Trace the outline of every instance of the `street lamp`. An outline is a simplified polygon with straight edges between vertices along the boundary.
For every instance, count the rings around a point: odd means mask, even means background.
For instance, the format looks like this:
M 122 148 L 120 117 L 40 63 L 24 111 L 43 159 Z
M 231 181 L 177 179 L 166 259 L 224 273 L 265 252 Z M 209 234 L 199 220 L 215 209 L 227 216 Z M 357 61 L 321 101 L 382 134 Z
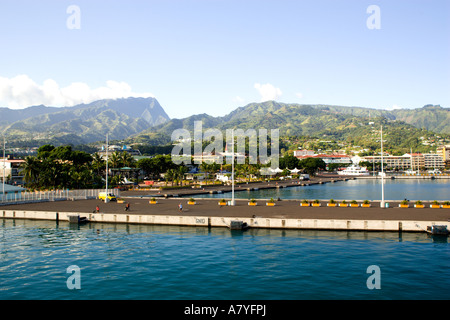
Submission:
M 108 195 L 108 133 L 106 136 L 106 173 L 106 190 L 105 203 L 109 202 Z
M 232 129 L 232 196 L 231 205 L 233 206 L 235 205 L 234 190 L 234 156 L 235 158 L 234 151 L 234 129 Z
M 3 138 L 3 171 L 2 192 L 2 200 L 4 200 L 5 196 L 5 179 L 6 161 L 6 153 L 5 155 L 6 143 L 5 136 L 3 136 L 4 140 Z
M 381 206 L 383 208 L 385 208 L 384 190 L 384 176 L 383 159 L 383 136 L 382 125 L 381 128 L 381 178 L 382 184 L 381 182 L 382 187 L 381 191 L 382 193 Z

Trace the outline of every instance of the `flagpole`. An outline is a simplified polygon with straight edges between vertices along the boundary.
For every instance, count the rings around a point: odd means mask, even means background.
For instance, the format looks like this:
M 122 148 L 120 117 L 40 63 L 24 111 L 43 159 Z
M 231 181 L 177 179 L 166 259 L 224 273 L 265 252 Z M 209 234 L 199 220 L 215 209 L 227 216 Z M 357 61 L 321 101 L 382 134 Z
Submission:
M 108 133 L 106 136 L 106 190 L 105 203 L 109 202 L 108 195 Z
M 234 129 L 232 129 L 232 196 L 231 205 L 233 206 L 235 205 L 234 190 Z
M 3 138 L 3 178 L 2 185 L 3 189 L 2 190 L 2 200 L 6 199 L 5 198 L 5 179 L 6 161 L 6 156 L 5 152 L 6 144 L 5 136 L 3 136 L 4 140 Z
M 381 193 L 382 193 L 381 206 L 383 208 L 385 208 L 384 189 L 384 173 L 383 160 L 384 162 L 383 153 L 383 138 L 382 125 L 381 128 L 381 177 L 382 181 L 381 188 L 382 186 Z

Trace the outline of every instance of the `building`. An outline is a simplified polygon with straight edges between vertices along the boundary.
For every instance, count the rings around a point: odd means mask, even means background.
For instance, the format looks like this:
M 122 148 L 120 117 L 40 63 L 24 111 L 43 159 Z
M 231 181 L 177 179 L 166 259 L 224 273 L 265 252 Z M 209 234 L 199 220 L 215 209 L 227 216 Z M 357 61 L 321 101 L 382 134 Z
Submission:
M 444 162 L 441 154 L 431 153 L 426 154 L 416 153 L 407 153 L 401 156 L 395 156 L 389 155 L 383 156 L 383 162 L 387 169 L 394 170 L 421 170 L 425 168 L 428 169 L 437 169 L 444 168 Z M 381 163 L 381 154 L 376 156 L 366 156 L 362 158 L 362 161 L 367 161 L 371 163 Z
M 437 148 L 437 154 L 439 154 L 442 156 L 444 163 L 446 167 L 450 167 L 450 145 L 444 145 Z
M 430 153 L 426 154 L 423 154 L 424 162 L 424 167 L 427 169 L 441 169 L 445 168 L 445 163 L 442 154 L 436 153 Z
M 351 164 L 352 162 L 351 157 L 347 155 L 336 154 L 333 154 L 329 155 L 317 155 L 317 157 L 322 159 L 327 165 L 332 163 L 344 165 Z
M 334 163 L 344 165 L 350 164 L 352 163 L 351 158 L 350 156 L 341 154 L 330 154 L 332 155 L 324 154 L 314 154 L 314 151 L 304 150 L 299 150 L 302 151 L 306 151 L 304 152 L 300 152 L 294 151 L 294 156 L 298 158 L 300 160 L 308 158 L 319 158 L 323 160 L 327 165 L 330 164 Z
M 406 170 L 411 169 L 411 159 L 412 159 L 411 155 L 407 154 L 401 156 L 385 155 L 383 157 L 383 162 L 386 168 L 386 169 L 390 169 L 395 170 L 395 169 L 402 170 Z M 381 155 L 376 155 L 378 156 L 366 156 L 361 158 L 361 161 L 366 161 L 372 163 L 381 163 L 382 159 Z
M 0 158 L 0 180 L 3 180 L 3 169 L 5 169 L 5 174 L 4 172 L 5 180 L 6 182 L 7 180 L 10 184 L 15 185 L 19 185 L 23 184 L 23 176 L 21 172 L 22 171 L 20 167 L 22 163 L 26 162 L 25 161 L 16 159 Z
M 410 157 L 411 161 L 410 169 L 413 170 L 420 170 L 425 167 L 424 159 L 423 154 L 419 153 L 408 153 L 404 155 L 408 155 Z
M 108 146 L 108 155 L 110 156 L 112 153 L 117 152 L 121 153 L 122 152 L 127 152 L 133 156 L 141 156 L 141 154 L 139 150 L 133 149 L 132 148 L 125 145 L 124 146 L 110 145 L 112 146 Z M 102 149 L 96 152 L 103 158 L 106 158 L 106 151 L 104 147 L 102 147 Z
M 312 150 L 295 150 L 294 152 L 293 150 L 293 155 L 296 157 L 305 157 L 318 155 Z
M 229 152 L 220 152 L 217 154 L 205 154 L 207 153 L 199 154 L 194 154 L 193 157 L 193 162 L 196 163 L 200 163 L 204 162 L 209 164 L 214 163 L 222 164 L 227 163 L 230 161 L 233 154 Z M 234 158 L 235 158 L 238 164 L 243 163 L 245 163 L 245 158 L 247 157 L 243 154 L 236 152 L 234 154 Z

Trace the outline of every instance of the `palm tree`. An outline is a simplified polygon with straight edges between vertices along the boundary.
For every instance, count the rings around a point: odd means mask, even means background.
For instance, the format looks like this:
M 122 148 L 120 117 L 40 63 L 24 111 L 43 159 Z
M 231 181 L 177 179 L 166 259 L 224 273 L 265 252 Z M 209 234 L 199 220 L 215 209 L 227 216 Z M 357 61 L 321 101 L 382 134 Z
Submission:
M 179 166 L 176 172 L 177 180 L 178 178 L 181 182 L 181 185 L 183 185 L 184 174 L 187 172 L 187 168 L 186 167 L 181 165 L 182 166 Z
M 103 170 L 104 170 L 105 164 L 105 162 L 102 157 L 99 153 L 95 153 L 93 156 L 93 158 L 92 165 L 93 169 L 97 171 L 97 175 L 101 175 Z
M 25 161 L 21 166 L 24 177 L 25 182 L 30 184 L 32 185 L 36 183 L 37 183 L 40 170 L 40 166 L 41 162 L 35 157 L 33 157 L 29 156 L 25 158 Z
M 108 159 L 110 164 L 112 168 L 119 168 L 121 165 L 121 158 L 122 158 L 119 152 L 116 151 L 110 155 L 109 159 Z
M 132 155 L 130 153 L 126 152 L 122 152 L 121 157 L 121 162 L 122 162 L 124 166 L 129 167 L 135 167 L 136 162 Z
M 204 162 L 202 162 L 200 166 L 200 168 L 204 173 L 205 171 L 206 177 L 206 184 L 208 184 L 209 167 L 210 165 L 208 163 Z
M 174 169 L 170 169 L 168 170 L 167 171 L 165 175 L 166 183 L 166 185 L 168 180 L 171 180 L 172 183 L 171 184 L 173 187 L 173 181 L 175 178 L 176 177 L 176 173 Z

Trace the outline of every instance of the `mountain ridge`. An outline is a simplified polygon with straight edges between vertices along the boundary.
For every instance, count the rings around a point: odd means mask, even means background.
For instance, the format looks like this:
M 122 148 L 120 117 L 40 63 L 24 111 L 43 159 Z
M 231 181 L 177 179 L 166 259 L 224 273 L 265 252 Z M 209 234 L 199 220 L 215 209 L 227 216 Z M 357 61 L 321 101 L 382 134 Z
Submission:
M 111 99 L 99 100 L 86 104 L 81 104 L 71 107 L 47 107 L 42 105 L 29 107 L 24 109 L 14 110 L 6 108 L 0 108 L 0 131 L 5 132 L 9 139 L 28 140 L 50 138 L 57 138 L 63 136 L 78 136 L 77 142 L 87 143 L 102 140 L 108 133 L 114 139 L 123 139 L 147 129 L 152 126 L 161 124 L 171 119 L 155 98 L 123 98 L 121 99 Z
M 223 116 L 214 117 L 207 114 L 195 114 L 189 117 L 170 119 L 159 103 L 155 98 L 125 98 L 100 100 L 85 104 L 59 108 L 40 105 L 18 110 L 0 108 L 0 132 L 6 131 L 10 140 L 31 141 L 38 142 L 54 138 L 61 143 L 67 143 L 67 141 L 82 144 L 104 141 L 106 134 L 109 134 L 111 140 L 123 140 L 127 143 L 144 143 L 153 144 L 170 143 L 171 134 L 176 129 L 184 128 L 192 132 L 196 121 L 202 121 L 202 129 L 215 128 L 223 131 L 230 128 L 253 129 L 270 129 L 279 128 L 281 136 L 320 136 L 334 138 L 345 138 L 363 122 L 367 123 L 373 121 L 379 122 L 383 119 L 405 123 L 417 129 L 422 129 L 441 134 L 450 134 L 450 109 L 435 105 L 426 105 L 422 108 L 389 110 L 363 107 L 316 104 L 283 103 L 274 101 L 251 103 L 238 108 Z

